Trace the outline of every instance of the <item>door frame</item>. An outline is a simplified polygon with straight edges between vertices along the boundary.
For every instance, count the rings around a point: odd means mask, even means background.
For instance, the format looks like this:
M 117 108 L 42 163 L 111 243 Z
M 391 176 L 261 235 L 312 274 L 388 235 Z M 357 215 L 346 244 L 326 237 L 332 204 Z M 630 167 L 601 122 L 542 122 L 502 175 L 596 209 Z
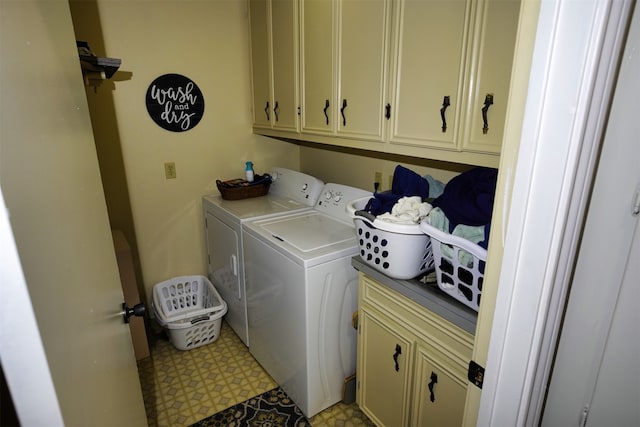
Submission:
M 491 330 L 485 378 L 476 425 L 537 425 L 551 364 L 594 173 L 598 153 L 615 83 L 625 35 L 634 4 L 634 0 L 576 2 L 572 0 L 541 1 L 529 86 L 509 214 L 505 221 L 506 236 L 493 322 L 479 319 L 478 330 Z

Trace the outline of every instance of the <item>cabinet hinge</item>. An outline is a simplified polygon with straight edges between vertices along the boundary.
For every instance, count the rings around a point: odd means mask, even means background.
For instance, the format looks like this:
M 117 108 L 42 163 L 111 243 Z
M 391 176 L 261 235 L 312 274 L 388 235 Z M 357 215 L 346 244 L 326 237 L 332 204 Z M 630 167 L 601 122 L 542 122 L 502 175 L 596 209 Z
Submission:
M 476 363 L 476 362 L 472 360 L 469 362 L 468 377 L 469 381 L 474 384 L 479 388 L 482 389 L 483 383 L 484 378 L 485 368 Z

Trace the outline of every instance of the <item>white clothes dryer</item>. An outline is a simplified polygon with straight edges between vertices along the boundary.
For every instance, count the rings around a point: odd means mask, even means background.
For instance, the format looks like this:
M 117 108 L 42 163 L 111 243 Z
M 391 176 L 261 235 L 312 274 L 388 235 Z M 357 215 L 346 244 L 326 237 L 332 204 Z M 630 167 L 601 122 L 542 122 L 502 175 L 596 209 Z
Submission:
M 344 380 L 355 373 L 356 359 L 356 331 L 352 325 L 352 316 L 357 308 L 357 272 L 351 265 L 351 258 L 358 253 L 354 224 L 346 209 L 348 202 L 363 197 L 372 196 L 370 192 L 337 184 L 326 184 L 313 210 L 247 222 L 243 230 L 243 238 L 249 326 L 250 352 L 263 367 L 296 403 L 308 418 L 341 400 Z
M 237 200 L 223 200 L 220 195 L 208 195 L 203 197 L 203 209 L 208 268 L 208 276 L 229 307 L 225 319 L 245 345 L 249 346 L 244 270 L 242 239 L 242 227 L 245 222 L 259 218 L 273 217 L 287 213 L 311 210 L 318 199 L 324 183 L 311 175 L 283 168 L 274 168 L 270 173 L 273 180 L 267 195 L 259 197 Z

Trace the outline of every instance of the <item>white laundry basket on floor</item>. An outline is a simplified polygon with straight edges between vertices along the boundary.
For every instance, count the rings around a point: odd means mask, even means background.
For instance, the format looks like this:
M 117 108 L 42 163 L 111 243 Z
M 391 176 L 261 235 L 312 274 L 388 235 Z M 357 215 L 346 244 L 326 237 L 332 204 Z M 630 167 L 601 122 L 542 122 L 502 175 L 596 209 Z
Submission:
M 172 344 L 180 350 L 189 350 L 216 341 L 220 333 L 222 318 L 227 311 L 227 304 L 221 297 L 211 282 L 205 276 L 179 276 L 157 284 L 153 287 L 153 310 L 158 323 L 165 328 Z

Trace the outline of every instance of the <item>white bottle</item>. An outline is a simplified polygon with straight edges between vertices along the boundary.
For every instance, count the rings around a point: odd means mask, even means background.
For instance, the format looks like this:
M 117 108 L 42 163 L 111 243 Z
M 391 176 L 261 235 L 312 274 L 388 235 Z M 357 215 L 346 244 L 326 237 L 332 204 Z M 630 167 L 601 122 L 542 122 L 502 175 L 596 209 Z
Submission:
M 247 161 L 246 164 L 245 175 L 246 173 L 246 180 L 249 182 L 253 182 L 254 178 L 254 176 L 253 165 L 251 161 Z

